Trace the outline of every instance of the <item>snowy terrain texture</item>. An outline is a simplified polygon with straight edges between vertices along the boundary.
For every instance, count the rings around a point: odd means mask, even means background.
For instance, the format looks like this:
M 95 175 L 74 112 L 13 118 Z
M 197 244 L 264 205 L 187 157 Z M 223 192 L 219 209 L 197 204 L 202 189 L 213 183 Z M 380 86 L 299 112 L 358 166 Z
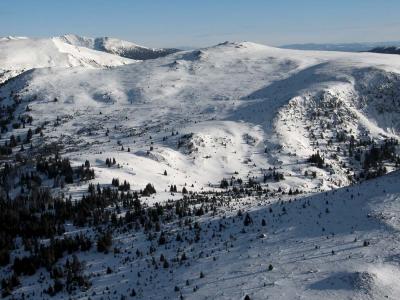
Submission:
M 12 95 L 18 94 L 33 117 L 32 127 L 42 126 L 46 143 L 57 143 L 76 166 L 89 159 L 97 177 L 91 182 L 107 185 L 115 178 L 128 181 L 133 190 L 140 190 L 150 181 L 158 192 L 146 200 L 148 205 L 177 200 L 181 194 L 170 194 L 170 186 L 186 187 L 191 192 L 219 192 L 221 179 L 237 177 L 262 183 L 262 187 L 277 192 L 269 198 L 251 194 L 196 220 L 201 228 L 207 228 L 198 242 L 190 244 L 174 241 L 178 232 L 185 236 L 185 227 L 172 222 L 164 229 L 171 241 L 153 253 L 145 252 L 150 243 L 145 233 L 130 231 L 114 235 L 114 244 L 121 249 L 121 253 L 105 255 L 94 250 L 79 255 L 92 279 L 91 290 L 76 293 L 72 298 L 113 299 L 130 298 L 133 285 L 139 299 L 218 299 L 242 299 L 247 295 L 252 299 L 400 299 L 400 255 L 400 176 L 393 163 L 385 164 L 388 175 L 365 181 L 360 179 L 361 163 L 349 156 L 343 142 L 336 140 L 339 133 L 356 140 L 373 140 L 378 144 L 390 138 L 398 141 L 400 132 L 400 56 L 387 54 L 310 51 L 279 49 L 249 42 L 228 42 L 202 49 L 177 52 L 173 49 L 151 49 L 111 38 L 85 38 L 69 35 L 50 39 L 4 38 L 0 41 L 0 94 L 3 104 L 12 102 Z M 25 277 L 15 293 L 16 297 L 36 291 L 35 298 L 49 283 L 45 275 L 39 284 L 37 278 Z M 173 263 L 169 269 L 151 267 L 151 257 L 159 258 L 161 253 L 171 258 L 184 252 L 190 258 L 187 263 Z M 78 199 L 87 189 L 87 184 L 75 184 L 60 191 Z M 327 165 L 322 168 L 309 163 L 309 156 L 319 152 Z M 239 210 L 250 213 L 253 223 L 245 228 Z M 262 180 L 273 171 L 283 175 L 284 180 Z M 111 157 L 116 159 L 118 167 L 105 167 L 105 160 Z M 25 129 L 21 128 L 2 134 L 2 141 Z M 83 230 L 70 225 L 71 233 Z M 137 248 L 144 252 L 143 256 L 136 257 Z M 216 238 L 210 235 L 222 227 Z M 69 298 L 68 293 L 55 296 Z

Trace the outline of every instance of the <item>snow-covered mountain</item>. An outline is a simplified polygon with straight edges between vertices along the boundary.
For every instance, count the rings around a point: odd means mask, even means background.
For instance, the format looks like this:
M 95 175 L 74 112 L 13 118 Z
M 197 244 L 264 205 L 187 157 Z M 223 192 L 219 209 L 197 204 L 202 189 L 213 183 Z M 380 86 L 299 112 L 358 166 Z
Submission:
M 2 114 L 1 154 L 5 162 L 15 162 L 14 167 L 5 166 L 0 196 L 24 203 L 30 199 L 38 199 L 47 188 L 58 201 L 49 205 L 37 205 L 46 212 L 66 219 L 57 233 L 50 237 L 64 238 L 81 234 L 97 242 L 97 251 L 104 252 L 102 236 L 107 232 L 113 232 L 114 253 L 105 255 L 94 250 L 71 251 L 86 263 L 85 274 L 92 285 L 88 285 L 82 275 L 76 289 L 62 289 L 54 294 L 66 296 L 67 290 L 76 298 L 127 297 L 174 299 L 181 296 L 188 299 L 241 299 L 248 295 L 250 299 L 344 298 L 363 299 L 397 299 L 400 292 L 394 281 L 400 274 L 398 260 L 399 190 L 400 86 L 400 57 L 373 53 L 358 53 L 288 50 L 247 42 L 229 42 L 196 50 L 178 52 L 151 60 L 135 61 L 99 51 L 94 39 L 67 36 L 48 40 L 7 40 L 2 47 L 12 54 L 14 48 L 34 53 L 27 57 L 20 54 L 14 64 L 9 57 L 0 57 L 0 68 L 9 69 L 18 64 L 29 71 L 14 77 L 0 87 Z M 44 272 L 45 263 L 37 263 L 43 270 L 41 277 L 20 276 L 22 284 L 13 286 L 15 296 L 47 297 L 53 293 L 58 279 L 67 284 L 71 279 L 71 253 L 51 261 L 51 267 L 64 268 L 67 275 L 53 275 L 64 271 Z M 29 252 L 26 240 L 10 251 L 11 258 L 21 257 Z M 124 42 L 104 39 L 108 50 L 135 47 Z M 7 262 L 0 272 L 5 276 L 19 267 Z M 101 63 L 87 63 L 86 58 L 96 56 Z M 55 243 L 46 235 L 40 236 L 44 244 Z M 58 161 L 60 156 L 68 158 L 72 163 Z M 31 188 L 39 181 L 42 191 Z M 105 68 L 107 59 L 114 63 Z
M 356 52 L 362 52 L 369 51 L 374 48 L 377 48 L 393 46 L 400 46 L 400 41 L 390 41 L 386 42 L 375 42 L 353 43 L 335 43 L 319 44 L 315 43 L 295 44 L 285 45 L 281 46 L 282 48 L 289 49 L 305 50 L 324 51 L 333 51 Z
M 5 41 L 16 40 L 25 39 L 29 39 L 26 37 L 10 36 L 6 36 L 8 37 L 0 37 L 0 41 Z
M 189 183 L 203 188 L 237 172 L 251 176 L 260 176 L 271 167 L 286 173 L 285 190 L 297 185 L 306 190 L 333 188 L 349 184 L 359 176 L 360 165 L 344 166 L 343 162 L 349 160 L 336 147 L 344 147 L 344 142 L 333 142 L 339 134 L 360 139 L 366 137 L 377 140 L 398 136 L 400 127 L 398 109 L 400 59 L 369 53 L 359 54 L 291 51 L 251 43 L 227 43 L 213 47 L 170 55 L 164 58 L 108 69 L 71 68 L 66 70 L 54 68 L 36 69 L 1 90 L 5 96 L 11 91 L 18 94 L 31 109 L 34 120 L 53 123 L 58 118 L 65 120 L 56 127 L 47 127 L 47 139 L 68 140 L 81 156 L 85 149 L 90 152 L 97 149 L 96 159 L 102 160 L 112 152 L 136 167 L 136 171 L 117 173 L 132 181 L 161 180 L 165 189 L 172 181 L 151 171 L 149 177 L 132 175 L 142 171 L 148 172 L 150 164 L 155 168 L 170 168 L 179 184 Z M 318 151 L 323 155 L 330 167 L 325 170 L 306 166 L 308 157 Z M 184 134 L 193 134 L 186 142 L 194 147 L 186 151 L 177 147 L 181 136 L 167 137 L 174 131 Z M 303 176 L 306 170 L 319 172 L 318 180 Z M 120 144 L 131 148 L 131 153 L 119 152 Z M 106 130 L 112 133 L 108 136 L 104 135 Z M 229 147 L 233 151 L 227 154 Z M 52 102 L 57 97 L 58 103 Z
M 388 46 L 386 47 L 379 47 L 373 48 L 373 49 L 369 51 L 375 53 L 394 54 L 400 54 L 400 47 L 392 46 Z
M 8 37 L 0 39 L 0 83 L 27 70 L 38 68 L 59 67 L 63 68 L 81 66 L 95 68 L 101 67 L 101 68 L 133 63 L 136 61 L 116 55 L 98 51 L 77 45 L 72 45 L 57 38 L 47 39 L 46 38 L 40 39 L 22 38 Z
M 114 38 L 106 37 L 88 38 L 70 34 L 59 37 L 58 39 L 66 43 L 73 45 L 90 48 L 96 50 L 118 55 L 124 57 L 137 60 L 141 60 L 154 59 L 159 57 L 163 57 L 170 54 L 180 51 L 181 50 L 169 48 L 149 48 L 135 44 L 131 42 L 126 41 Z

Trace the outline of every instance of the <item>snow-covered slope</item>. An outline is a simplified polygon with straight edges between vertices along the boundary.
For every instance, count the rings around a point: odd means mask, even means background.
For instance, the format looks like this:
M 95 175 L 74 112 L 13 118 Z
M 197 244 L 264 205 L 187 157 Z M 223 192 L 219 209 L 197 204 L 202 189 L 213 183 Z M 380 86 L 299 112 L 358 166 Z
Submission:
M 19 38 L 9 37 L 0 40 L 0 83 L 27 70 L 36 68 L 59 67 L 73 67 L 77 66 L 92 67 L 107 67 L 132 63 L 135 61 L 123 57 L 65 43 L 57 39 L 41 39 Z
M 396 173 L 350 187 L 310 196 L 252 196 L 238 199 L 230 197 L 202 198 L 201 203 L 193 204 L 193 214 L 179 219 L 171 218 L 175 210 L 175 205 L 164 208 L 161 229 L 155 231 L 132 227 L 116 231 L 113 236 L 114 253 L 99 253 L 94 249 L 76 254 L 85 266 L 85 273 L 91 281 L 91 288 L 72 291 L 72 299 L 132 298 L 147 299 L 241 299 L 254 299 L 399 299 L 400 289 L 396 279 L 400 276 L 399 246 L 400 175 Z M 51 298 L 45 292 L 54 281 L 44 269 L 39 275 L 22 277 L 13 294 L 16 298 L 27 297 L 35 299 Z M 67 223 L 67 233 L 63 236 L 93 235 L 91 228 L 80 228 Z M 60 299 L 68 297 L 66 291 L 59 291 L 55 298 Z M 1 274 L 8 275 L 9 269 L 4 267 Z M 65 257 L 57 266 L 67 265 Z M 188 205 L 189 201 L 180 200 L 181 205 Z M 17 250 L 14 255 L 22 255 L 23 251 Z M 197 214 L 195 208 L 200 208 L 204 211 Z M 70 264 L 73 255 L 67 255 Z
M 115 254 L 105 257 L 93 251 L 78 254 L 86 264 L 93 286 L 86 292 L 76 291 L 73 296 L 97 298 L 108 296 L 118 299 L 134 293 L 145 299 L 174 299 L 180 296 L 190 299 L 242 299 L 247 294 L 253 299 L 342 299 L 397 299 L 400 292 L 393 279 L 399 276 L 398 244 L 399 172 L 369 181 L 363 180 L 399 169 L 398 144 L 400 129 L 400 56 L 379 54 L 285 50 L 247 42 L 239 43 L 226 42 L 212 47 L 175 53 L 161 58 L 107 68 L 92 68 L 78 64 L 65 68 L 35 68 L 14 78 L 0 87 L 0 97 L 5 119 L 1 141 L 7 143 L 17 136 L 23 141 L 30 129 L 35 131 L 29 144 L 11 151 L 18 162 L 25 153 L 45 152 L 52 148 L 78 166 L 89 162 L 96 176 L 91 182 L 105 188 L 116 178 L 130 183 L 130 189 L 139 193 L 147 183 L 152 183 L 158 193 L 140 198 L 142 205 L 156 205 L 155 211 L 161 211 L 159 229 L 148 229 L 144 218 L 114 231 Z M 42 187 L 51 189 L 54 194 L 77 199 L 88 190 L 88 182 L 79 180 L 59 187 L 55 182 L 43 182 Z M 39 280 L 26 279 L 15 294 L 38 292 L 48 286 L 50 279 L 45 275 Z M 92 47 L 89 40 L 77 40 L 69 44 L 53 38 L 52 43 L 67 53 Z M 81 229 L 66 223 L 67 234 L 84 233 L 92 237 L 101 231 L 91 227 Z M 123 218 L 126 212 L 124 203 L 108 208 Z M 9 193 L 10 197 L 20 194 L 21 187 L 15 182 Z M 253 222 L 244 226 L 245 212 L 249 213 Z M 180 212 L 181 207 L 189 208 L 187 214 Z M 171 264 L 165 268 L 164 255 Z M 12 255 L 21 255 L 17 248 Z M 165 239 L 160 244 L 161 232 Z
M 67 69 L 38 69 L 23 76 L 3 89 L 3 95 L 7 95 L 11 90 L 19 93 L 25 104 L 30 106 L 35 125 L 53 123 L 58 119 L 57 126 L 46 126 L 48 140 L 61 142 L 77 151 L 76 160 L 88 156 L 101 162 L 111 155 L 126 163 L 126 170 L 103 170 L 106 182 L 113 176 L 120 176 L 138 184 L 146 181 L 159 182 L 163 190 L 173 182 L 192 184 L 198 189 L 217 183 L 224 177 L 230 177 L 236 172 L 243 176 L 261 178 L 272 167 L 285 174 L 286 180 L 277 184 L 286 190 L 292 187 L 304 190 L 327 189 L 350 184 L 360 168 L 337 148 L 346 146 L 345 142 L 336 141 L 339 132 L 359 139 L 366 137 L 379 141 L 391 137 L 398 138 L 399 130 L 400 58 L 368 53 L 359 54 L 284 50 L 251 43 L 226 43 L 214 47 L 174 54 L 167 57 L 110 69 L 71 68 Z M 325 157 L 328 168 L 315 168 L 306 161 L 317 150 Z M 159 173 L 167 168 L 174 175 L 166 178 Z M 303 174 L 317 172 L 317 180 Z M 120 151 L 123 144 L 125 151 Z
M 142 60 L 153 59 L 171 54 L 179 51 L 178 49 L 166 48 L 149 48 L 135 44 L 131 42 L 109 37 L 88 38 L 70 34 L 66 35 L 54 39 L 58 39 L 66 43 L 73 45 L 90 48 L 96 50 L 118 55 L 124 57 L 137 60 Z
M 16 40 L 25 39 L 29 39 L 26 37 L 22 37 L 12 36 L 9 36 L 5 37 L 0 37 L 0 41 L 5 41 Z
M 145 234 L 139 233 L 133 237 L 131 233 L 121 234 L 116 240 L 117 246 L 127 250 L 104 263 L 99 256 L 83 255 L 81 259 L 88 263 L 90 272 L 102 275 L 94 280 L 94 290 L 98 296 L 108 286 L 111 295 L 114 291 L 127 296 L 134 287 L 140 298 L 156 298 L 177 299 L 181 293 L 185 299 L 244 299 L 246 294 L 252 299 L 398 299 L 400 292 L 397 282 L 400 272 L 398 247 L 400 246 L 399 233 L 400 188 L 399 183 L 400 177 L 397 173 L 373 181 L 327 193 L 322 193 L 307 197 L 285 197 L 278 199 L 249 198 L 236 205 L 228 201 L 216 213 L 194 218 L 194 223 L 198 222 L 200 240 L 194 243 L 190 242 L 192 231 L 175 223 L 163 228 L 168 242 L 153 253 L 132 259 L 136 254 L 126 254 L 136 248 L 145 253 L 150 244 Z M 170 259 L 171 267 L 165 271 L 158 260 L 161 254 Z M 248 226 L 243 226 L 246 212 L 250 215 L 252 223 Z M 182 242 L 175 241 L 177 234 L 190 238 Z M 107 265 L 113 270 L 113 274 L 105 275 Z M 183 253 L 188 257 L 183 261 L 179 259 Z M 153 256 L 156 261 L 155 265 L 150 263 Z M 243 214 L 238 216 L 239 208 Z M 266 225 L 261 225 L 264 218 Z

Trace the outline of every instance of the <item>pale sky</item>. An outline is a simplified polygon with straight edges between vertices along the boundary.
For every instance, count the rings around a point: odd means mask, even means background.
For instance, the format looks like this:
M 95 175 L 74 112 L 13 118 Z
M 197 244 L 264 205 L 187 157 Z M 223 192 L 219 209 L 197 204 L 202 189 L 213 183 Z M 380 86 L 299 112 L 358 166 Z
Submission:
M 19 36 L 46 37 L 72 33 L 85 36 L 110 36 L 128 40 L 151 47 L 209 46 L 224 41 L 251 41 L 271 45 L 314 42 L 319 43 L 330 43 L 388 41 L 400 40 L 400 0 L 394 0 L 261 0 L 132 0 L 68 0 L 64 1 L 52 0 L 1 0 L 0 5 L 0 36 L 14 35 Z

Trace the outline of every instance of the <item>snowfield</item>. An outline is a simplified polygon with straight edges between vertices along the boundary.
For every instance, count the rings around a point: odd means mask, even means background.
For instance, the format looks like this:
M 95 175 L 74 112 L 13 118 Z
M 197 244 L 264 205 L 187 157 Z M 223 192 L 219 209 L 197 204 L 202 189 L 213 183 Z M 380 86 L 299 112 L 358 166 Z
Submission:
M 244 228 L 243 218 L 236 215 L 237 210 L 223 212 L 224 217 L 206 217 L 199 220 L 200 226 L 208 229 L 200 242 L 186 247 L 173 241 L 152 256 L 158 258 L 161 253 L 172 258 L 178 253 L 189 253 L 195 262 L 186 264 L 177 264 L 173 272 L 148 268 L 146 259 L 134 260 L 124 266 L 125 255 L 118 255 L 114 260 L 102 262 L 101 257 L 84 256 L 91 272 L 103 274 L 107 264 L 116 272 L 95 280 L 96 294 L 102 297 L 106 286 L 110 287 L 110 295 L 115 290 L 129 294 L 131 287 L 129 283 L 140 281 L 139 295 L 145 298 L 160 298 L 175 299 L 179 293 L 172 291 L 175 285 L 187 299 L 241 299 L 248 294 L 253 299 L 397 299 L 400 293 L 397 278 L 400 273 L 398 256 L 399 238 L 399 173 L 350 188 L 301 198 L 275 199 L 267 202 L 260 199 L 249 199 L 248 205 L 238 204 L 237 209 L 249 210 L 254 224 Z M 129 251 L 143 248 L 143 236 L 129 233 L 119 236 L 118 246 Z M 221 223 L 225 228 L 216 239 L 211 237 L 213 230 L 217 231 Z M 134 273 L 139 269 L 145 270 L 141 279 Z M 268 220 L 266 227 L 261 226 L 262 219 Z M 199 278 L 200 271 L 205 273 L 205 278 Z M 198 290 L 194 294 L 192 286 L 197 286 Z M 364 241 L 368 241 L 371 245 L 363 246 Z M 173 229 L 173 235 L 180 229 Z M 270 263 L 274 269 L 269 270 Z
M 83 47 L 77 46 L 62 42 L 59 38 L 45 39 L 36 39 L 8 37 L 0 39 L 0 83 L 21 73 L 27 70 L 39 68 L 58 67 L 62 68 L 82 66 L 85 67 L 108 67 L 131 63 L 135 62 L 133 60 Z
M 222 179 L 235 183 L 238 179 L 259 184 L 266 194 L 250 192 L 240 197 L 225 194 L 216 208 L 192 218 L 201 228 L 200 238 L 193 242 L 191 227 L 172 220 L 162 225 L 168 241 L 153 252 L 147 249 L 158 242 L 143 231 L 121 230 L 113 234 L 114 245 L 120 251 L 106 255 L 92 250 L 78 255 L 86 264 L 85 273 L 91 277 L 92 287 L 87 291 L 77 291 L 71 298 L 94 299 L 119 299 L 123 296 L 145 299 L 242 299 L 247 295 L 252 299 L 400 299 L 399 270 L 400 190 L 398 164 L 389 160 L 382 162 L 386 172 L 395 172 L 367 181 L 362 158 L 370 143 L 381 146 L 387 140 L 398 141 L 400 132 L 400 55 L 290 50 L 270 47 L 249 42 L 229 42 L 197 50 L 176 52 L 159 58 L 140 61 L 123 57 L 135 44 L 112 39 L 98 40 L 70 35 L 51 39 L 5 38 L 0 40 L 0 95 L 1 105 L 10 105 L 16 98 L 21 101 L 14 114 L 18 116 L 28 112 L 34 121 L 22 128 L 11 128 L 0 135 L 2 144 L 17 134 L 25 135 L 28 128 L 42 128 L 43 137 L 33 136 L 32 147 L 39 149 L 45 144 L 59 145 L 61 154 L 78 167 L 89 160 L 96 176 L 90 183 L 109 186 L 114 178 L 129 182 L 131 191 L 140 191 L 150 182 L 158 192 L 140 200 L 147 205 L 166 204 L 182 199 L 182 189 L 201 194 L 223 192 Z M 24 278 L 13 295 L 20 297 L 24 294 L 40 298 L 49 296 L 40 292 L 52 282 L 44 271 L 38 283 L 38 276 Z M 52 192 L 58 195 L 70 195 L 75 201 L 88 191 L 89 182 L 75 182 Z M 95 237 L 93 228 L 80 228 L 70 225 L 66 234 L 84 232 Z M 170 268 L 162 267 L 161 254 L 170 259 Z M 324 159 L 323 165 L 309 159 L 317 153 Z M 243 226 L 246 213 L 252 218 L 251 225 Z M 176 241 L 177 234 L 191 238 L 182 241 Z M 116 164 L 109 166 L 105 161 L 115 157 Z M 187 260 L 172 260 L 185 253 Z M 169 192 L 172 185 L 177 185 L 178 192 Z M 1 273 L 6 274 L 10 269 L 6 266 Z M 68 298 L 68 294 L 62 293 L 56 296 Z M 17 196 L 19 188 L 12 191 Z
M 166 57 L 107 69 L 97 69 L 83 67 L 35 69 L 2 88 L 2 95 L 7 96 L 11 90 L 18 91 L 32 111 L 34 125 L 52 124 L 45 128 L 48 141 L 63 143 L 72 158 L 81 164 L 86 159 L 103 161 L 106 156 L 114 157 L 123 165 L 134 165 L 135 172 L 118 172 L 122 179 L 141 186 L 145 180 L 151 181 L 161 190 L 168 189 L 169 183 L 193 185 L 197 191 L 232 175 L 235 171 L 246 176 L 259 176 L 268 168 L 277 168 L 286 175 L 287 181 L 280 184 L 286 190 L 298 186 L 307 191 L 324 190 L 349 184 L 347 168 L 343 168 L 341 161 L 325 156 L 332 165 L 332 172 L 319 171 L 318 181 L 303 177 L 306 159 L 318 150 L 326 155 L 337 147 L 325 145 L 320 136 L 334 137 L 337 130 L 341 129 L 357 137 L 367 134 L 374 139 L 398 137 L 400 126 L 398 113 L 400 89 L 400 58 L 367 53 L 362 54 L 284 50 L 246 42 L 242 43 L 226 43 L 204 49 L 173 54 Z M 148 169 L 151 164 L 160 169 L 148 178 L 132 175 Z M 331 114 L 317 117 L 310 115 L 324 107 L 332 109 Z M 167 168 L 174 168 L 174 176 L 164 180 L 162 173 Z M 103 171 L 97 181 L 107 184 L 111 175 Z M 181 135 L 192 135 L 181 147 L 177 148 Z M 376 100 L 373 93 L 384 88 L 387 94 Z M 126 151 L 120 151 L 122 145 Z

